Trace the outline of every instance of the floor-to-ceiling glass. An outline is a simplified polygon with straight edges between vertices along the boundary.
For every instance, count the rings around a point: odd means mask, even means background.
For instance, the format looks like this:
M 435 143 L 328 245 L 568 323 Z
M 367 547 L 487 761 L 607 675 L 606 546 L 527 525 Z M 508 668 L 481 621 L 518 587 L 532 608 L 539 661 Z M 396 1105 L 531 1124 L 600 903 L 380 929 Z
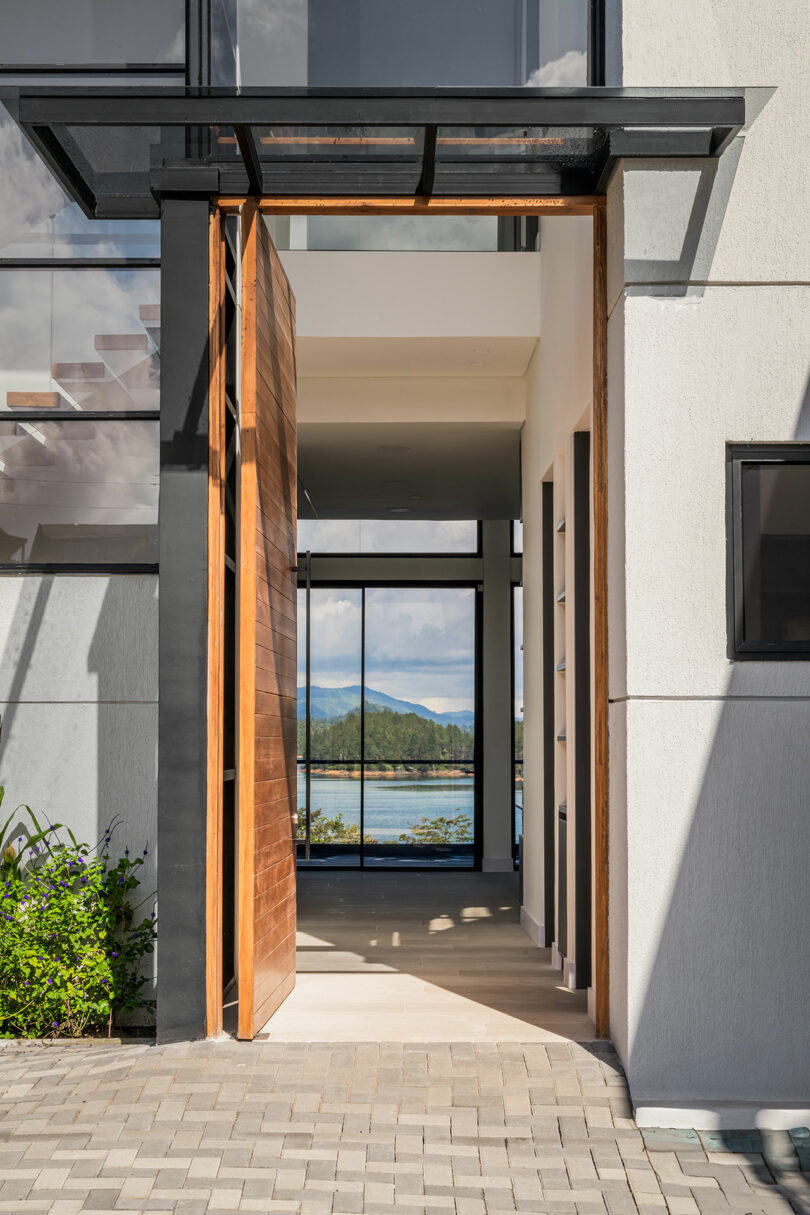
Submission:
M 326 865 L 471 867 L 475 863 L 476 821 L 475 729 L 476 721 L 476 592 L 474 587 L 408 587 L 316 588 L 301 591 L 299 645 L 299 864 Z
M 315 588 L 299 590 L 298 703 L 298 860 L 303 864 L 352 866 L 361 864 L 362 783 L 361 779 L 362 655 L 362 588 Z

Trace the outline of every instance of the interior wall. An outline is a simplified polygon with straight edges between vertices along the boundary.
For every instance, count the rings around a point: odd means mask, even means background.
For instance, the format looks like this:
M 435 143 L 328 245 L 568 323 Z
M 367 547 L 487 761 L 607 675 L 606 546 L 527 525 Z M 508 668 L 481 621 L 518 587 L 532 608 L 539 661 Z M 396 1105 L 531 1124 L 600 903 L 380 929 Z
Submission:
M 810 237 L 804 204 L 810 185 L 807 157 L 795 153 L 810 133 L 805 91 L 810 12 L 804 0 L 720 0 L 710 6 L 689 0 L 675 8 L 664 0 L 623 0 L 623 85 L 746 85 L 748 125 L 717 164 L 636 162 L 617 171 L 609 188 L 609 602 L 611 729 L 611 1012 L 613 1036 L 625 1066 L 638 1118 L 649 1125 L 711 1125 L 730 1118 L 733 1126 L 797 1124 L 807 1115 L 810 1069 L 806 1040 L 810 979 L 804 931 L 810 909 L 805 863 L 810 848 L 809 781 L 810 668 L 806 662 L 732 662 L 727 658 L 725 458 L 726 442 L 810 440 Z
M 592 357 L 592 220 L 588 217 L 545 217 L 540 220 L 543 273 L 540 286 L 541 339 L 528 371 L 526 415 L 522 448 L 524 632 L 524 815 L 522 923 L 531 938 L 540 946 L 551 945 L 543 919 L 543 774 L 541 488 L 544 478 L 592 402 L 593 380 Z

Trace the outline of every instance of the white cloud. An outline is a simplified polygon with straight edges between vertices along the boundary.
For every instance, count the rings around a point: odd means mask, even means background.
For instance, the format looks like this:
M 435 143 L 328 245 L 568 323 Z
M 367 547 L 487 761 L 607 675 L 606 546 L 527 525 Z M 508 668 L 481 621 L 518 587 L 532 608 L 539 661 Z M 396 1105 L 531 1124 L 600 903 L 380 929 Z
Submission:
M 533 72 L 526 81 L 526 87 L 573 87 L 587 84 L 587 52 L 581 51 L 569 50 L 557 59 L 542 65 Z
M 68 199 L 48 170 L 25 141 L 21 132 L 9 114 L 0 105 L 0 250 L 24 232 L 52 217 L 68 205 Z
M 369 588 L 366 593 L 366 684 L 369 688 L 431 707 L 440 702 L 450 705 L 452 709 L 474 708 L 474 589 Z M 359 685 L 361 680 L 360 590 L 315 588 L 312 593 L 311 658 L 312 681 L 315 686 L 336 687 Z M 303 605 L 299 600 L 301 612 L 299 630 L 299 682 L 303 682 Z

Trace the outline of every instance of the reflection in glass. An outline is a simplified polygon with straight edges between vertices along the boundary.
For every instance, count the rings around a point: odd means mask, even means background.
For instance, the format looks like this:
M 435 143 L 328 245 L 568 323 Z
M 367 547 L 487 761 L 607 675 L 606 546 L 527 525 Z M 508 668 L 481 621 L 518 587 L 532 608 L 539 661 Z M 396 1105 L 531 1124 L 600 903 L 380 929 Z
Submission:
M 97 421 L 72 420 L 0 421 L 0 563 L 157 563 L 158 555 L 159 423 Z
M 310 826 L 310 859 L 306 862 L 306 788 L 305 765 L 298 763 L 298 861 L 300 865 L 325 866 L 360 865 L 360 815 L 361 793 L 360 768 L 356 765 L 320 765 L 311 773 L 310 788 L 311 815 Z
M 159 221 L 107 220 L 90 220 L 69 199 L 4 107 L 0 103 L 0 258 L 87 258 L 158 257 L 160 253 Z
M 742 462 L 742 532 L 744 599 L 744 638 L 746 642 L 775 644 L 790 649 L 810 650 L 810 463 L 764 463 Z
M 158 410 L 160 383 L 159 343 L 160 339 L 159 270 L 37 270 L 0 270 L 0 410 L 87 411 Z
M 300 552 L 352 554 L 357 553 L 377 554 L 410 553 L 476 553 L 478 548 L 478 526 L 476 521 L 386 520 L 327 520 L 298 519 L 298 547 Z
M 115 65 L 184 64 L 185 5 L 182 0 L 140 0 L 136 6 L 129 0 L 73 0 L 68 5 L 62 0 L 25 0 L 25 3 L 7 3 L 0 5 L 0 65 Z
M 525 0 L 515 5 L 496 0 L 410 0 L 407 5 L 398 0 L 237 0 L 237 31 L 240 83 L 247 85 L 309 85 L 333 87 L 534 86 L 573 86 L 587 84 L 588 0 Z M 216 83 L 231 83 L 232 59 L 225 48 L 221 56 L 223 76 Z

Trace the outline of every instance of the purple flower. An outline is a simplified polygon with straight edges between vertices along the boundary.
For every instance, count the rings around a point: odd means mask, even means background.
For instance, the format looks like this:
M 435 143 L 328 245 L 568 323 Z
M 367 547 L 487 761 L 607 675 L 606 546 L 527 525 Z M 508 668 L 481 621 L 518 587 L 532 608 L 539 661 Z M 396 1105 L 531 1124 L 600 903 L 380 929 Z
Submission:
M 125 849 L 125 857 L 128 857 L 129 855 L 129 851 L 128 847 L 126 848 Z

